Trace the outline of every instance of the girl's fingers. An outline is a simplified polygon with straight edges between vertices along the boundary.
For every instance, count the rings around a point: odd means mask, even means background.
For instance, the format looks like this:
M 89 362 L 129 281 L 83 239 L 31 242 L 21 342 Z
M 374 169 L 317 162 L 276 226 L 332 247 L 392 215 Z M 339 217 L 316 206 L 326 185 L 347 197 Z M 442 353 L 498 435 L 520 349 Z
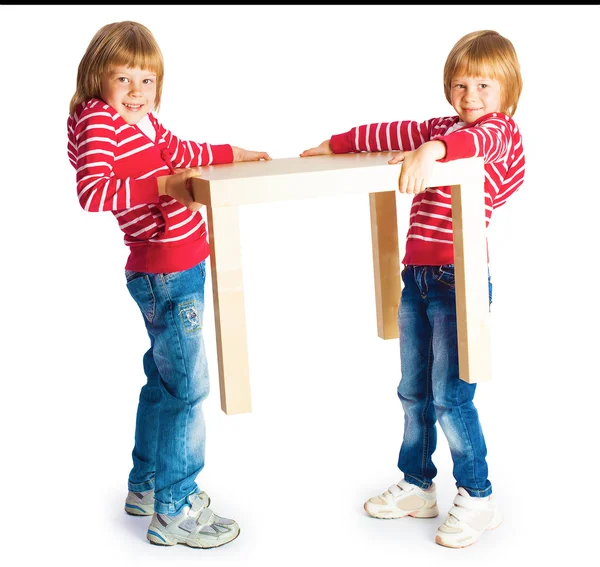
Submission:
M 390 164 L 395 164 L 404 161 L 404 153 L 402 152 L 398 154 L 393 156 L 388 162 Z

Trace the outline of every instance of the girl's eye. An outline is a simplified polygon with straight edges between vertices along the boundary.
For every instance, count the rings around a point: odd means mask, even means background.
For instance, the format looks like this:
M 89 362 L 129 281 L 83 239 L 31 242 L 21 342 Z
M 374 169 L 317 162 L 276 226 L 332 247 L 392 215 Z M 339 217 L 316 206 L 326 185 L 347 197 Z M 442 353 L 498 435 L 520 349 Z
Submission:
M 145 79 L 143 82 L 146 84 L 150 84 L 154 81 L 151 79 Z
M 480 87 L 484 89 L 488 87 L 488 85 L 486 84 L 481 84 Z
M 125 77 L 119 77 L 118 80 L 119 82 L 123 82 L 123 83 L 128 81 L 129 80 Z

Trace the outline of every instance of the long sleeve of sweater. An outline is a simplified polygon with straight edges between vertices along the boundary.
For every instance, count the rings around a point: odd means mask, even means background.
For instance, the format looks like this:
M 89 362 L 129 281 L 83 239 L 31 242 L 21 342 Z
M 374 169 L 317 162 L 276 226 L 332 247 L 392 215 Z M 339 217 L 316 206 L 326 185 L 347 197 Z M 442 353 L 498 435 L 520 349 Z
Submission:
M 492 113 L 484 116 L 472 124 L 449 134 L 436 138 L 446 144 L 446 156 L 439 161 L 445 162 L 472 157 L 483 157 L 485 163 L 504 162 L 509 158 L 513 149 L 513 140 L 518 130 L 514 121 L 507 115 L 500 113 Z
M 150 117 L 157 131 L 157 139 L 167 145 L 166 149 L 170 154 L 172 163 L 175 168 L 184 168 L 202 166 L 214 164 L 233 163 L 233 151 L 229 144 L 214 145 L 207 143 L 201 143 L 193 141 L 182 141 L 166 128 L 151 115 Z

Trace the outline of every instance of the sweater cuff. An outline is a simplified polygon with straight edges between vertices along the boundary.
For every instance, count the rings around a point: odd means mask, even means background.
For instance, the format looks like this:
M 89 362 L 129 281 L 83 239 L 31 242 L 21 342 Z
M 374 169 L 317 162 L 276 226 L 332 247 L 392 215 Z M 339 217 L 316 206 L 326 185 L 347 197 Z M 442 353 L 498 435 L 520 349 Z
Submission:
M 438 138 L 435 138 L 436 141 L 440 141 L 444 143 L 446 147 L 446 154 L 444 158 L 438 160 L 436 161 L 443 162 L 447 162 L 467 157 L 464 150 L 464 143 L 463 145 L 456 143 L 452 143 L 456 141 L 456 135 L 453 140 L 451 135 L 447 136 L 442 136 Z
M 331 136 L 330 141 L 330 148 L 334 154 L 346 153 L 353 153 L 354 150 L 351 139 L 350 132 L 345 133 Z
M 217 164 L 232 163 L 234 160 L 233 151 L 231 145 L 227 144 L 220 145 L 211 145 L 211 149 L 213 158 L 212 160 L 212 164 Z

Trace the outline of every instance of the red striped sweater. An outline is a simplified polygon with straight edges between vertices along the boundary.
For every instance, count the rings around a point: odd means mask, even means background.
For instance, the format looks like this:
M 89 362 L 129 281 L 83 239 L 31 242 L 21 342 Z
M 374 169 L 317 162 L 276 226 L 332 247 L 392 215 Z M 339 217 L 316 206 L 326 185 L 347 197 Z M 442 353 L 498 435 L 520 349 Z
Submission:
M 181 271 L 192 267 L 209 255 L 205 221 L 199 211 L 192 212 L 172 197 L 158 195 L 157 176 L 174 173 L 174 169 L 233 162 L 233 153 L 230 145 L 215 145 L 180 140 L 161 125 L 151 112 L 147 115 L 156 133 L 154 139 L 150 139 L 139 126 L 127 124 L 117 111 L 99 99 L 92 99 L 79 105 L 67 120 L 69 158 L 76 171 L 77 195 L 82 209 L 93 212 L 111 211 L 116 218 L 130 252 L 126 265 L 127 269 L 149 273 Z
M 330 140 L 331 150 L 335 153 L 345 153 L 365 151 L 414 150 L 427 141 L 440 140 L 446 144 L 446 155 L 442 162 L 471 157 L 483 157 L 485 173 L 485 211 L 487 228 L 494 209 L 502 205 L 524 183 L 525 161 L 520 131 L 512 118 L 502 113 L 491 113 L 468 125 L 459 121 L 458 116 L 431 119 L 421 123 L 414 121 L 401 121 L 364 125 L 353 128 L 346 133 L 332 136 Z M 440 187 L 431 187 L 413 197 L 403 264 L 424 265 L 454 264 L 450 186 Z

